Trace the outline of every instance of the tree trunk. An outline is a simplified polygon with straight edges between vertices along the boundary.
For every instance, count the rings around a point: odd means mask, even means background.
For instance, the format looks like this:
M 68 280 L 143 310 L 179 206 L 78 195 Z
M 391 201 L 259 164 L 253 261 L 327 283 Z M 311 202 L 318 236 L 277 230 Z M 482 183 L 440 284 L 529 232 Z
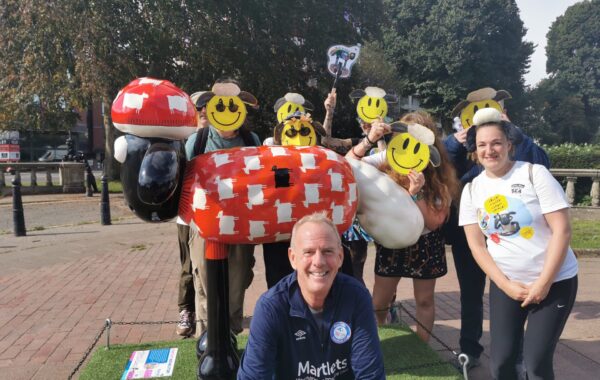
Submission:
M 120 174 L 120 168 L 118 162 L 114 158 L 114 149 L 115 133 L 110 112 L 111 104 L 107 97 L 103 97 L 103 104 L 104 113 L 103 118 L 104 125 L 105 145 L 105 155 L 103 163 L 104 165 L 104 173 L 108 178 L 110 180 L 118 179 Z

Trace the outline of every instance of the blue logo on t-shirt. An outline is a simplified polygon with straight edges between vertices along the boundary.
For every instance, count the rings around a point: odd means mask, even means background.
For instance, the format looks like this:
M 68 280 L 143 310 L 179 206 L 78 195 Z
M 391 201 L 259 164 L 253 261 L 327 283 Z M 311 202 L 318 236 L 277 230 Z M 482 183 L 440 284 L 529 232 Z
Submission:
M 334 343 L 341 344 L 346 342 L 350 339 L 351 335 L 351 331 L 350 326 L 346 323 L 342 321 L 337 321 L 339 322 L 334 323 L 330 331 L 330 335 L 331 339 Z

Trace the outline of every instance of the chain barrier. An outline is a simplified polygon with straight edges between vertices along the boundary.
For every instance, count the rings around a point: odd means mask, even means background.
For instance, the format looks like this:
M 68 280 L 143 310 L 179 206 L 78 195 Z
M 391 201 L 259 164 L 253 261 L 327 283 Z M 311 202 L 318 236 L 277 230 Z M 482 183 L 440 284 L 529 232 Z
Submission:
M 68 376 L 68 380 L 71 380 L 81 367 L 101 338 L 105 331 L 107 332 L 107 340 L 106 349 L 110 349 L 110 330 L 113 325 L 153 325 L 172 324 L 176 324 L 180 321 L 150 321 L 128 322 L 115 322 L 108 318 L 105 322 L 103 326 L 95 337 L 91 345 L 87 349 L 84 353 L 82 357 Z
M 465 380 L 468 380 L 469 358 L 466 354 L 463 353 L 459 354 L 439 338 L 419 321 L 401 302 L 394 302 L 391 307 L 399 307 L 403 311 L 416 323 L 430 335 L 434 339 L 444 347 L 448 351 L 452 353 L 461 367 L 463 376 Z M 423 365 L 423 367 L 431 366 L 435 364 L 426 364 L 428 365 Z M 421 366 L 414 366 L 417 368 L 421 368 Z M 439 361 L 442 363 L 447 363 L 444 361 Z M 411 367 L 410 369 L 416 369 Z

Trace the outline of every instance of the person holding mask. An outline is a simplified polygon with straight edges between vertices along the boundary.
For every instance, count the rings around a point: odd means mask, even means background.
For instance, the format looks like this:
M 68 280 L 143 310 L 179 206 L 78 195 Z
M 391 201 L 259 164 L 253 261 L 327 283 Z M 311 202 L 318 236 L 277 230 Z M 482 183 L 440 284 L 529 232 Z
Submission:
M 256 305 L 251 323 L 247 346 L 240 363 L 237 379 L 285 379 L 300 378 L 323 379 L 385 379 L 383 360 L 375 321 L 371 308 L 371 300 L 368 290 L 354 278 L 338 272 L 343 256 L 338 230 L 323 212 L 302 217 L 294 226 L 288 256 L 295 271 L 261 296 Z
M 487 108 L 476 112 L 473 126 L 468 130 L 466 140 L 467 150 L 474 153 L 478 162 L 485 170 L 463 189 L 459 214 L 459 225 L 463 226 L 471 252 L 477 263 L 491 280 L 490 295 L 491 372 L 494 379 L 513 379 L 518 377 L 516 367 L 517 359 L 521 344 L 528 379 L 553 379 L 554 375 L 552 363 L 554 350 L 576 298 L 578 263 L 569 245 L 571 234 L 568 204 L 561 186 L 544 166 L 512 160 L 514 149 L 519 143 L 520 135 L 511 124 L 503 120 L 498 110 Z M 527 331 L 523 330 L 527 321 Z
M 416 304 L 416 316 L 425 328 L 417 324 L 417 335 L 424 341 L 428 341 L 433 327 L 435 316 L 434 294 L 436 279 L 448 273 L 445 255 L 444 239 L 439 229 L 447 218 L 452 200 L 458 193 L 458 182 L 454 171 L 447 158 L 441 141 L 435 134 L 435 124 L 428 114 L 421 112 L 414 112 L 404 116 L 400 121 L 406 124 L 416 126 L 430 136 L 436 149 L 440 154 L 441 159 L 435 166 L 430 162 L 420 173 L 412 169 L 405 175 L 397 172 L 391 168 L 386 159 L 386 151 L 362 158 L 363 154 L 368 151 L 370 145 L 381 139 L 385 133 L 391 131 L 389 124 L 374 122 L 365 140 L 349 151 L 349 157 L 359 159 L 378 168 L 389 175 L 396 183 L 406 189 L 416 203 L 424 218 L 425 228 L 416 244 L 402 249 L 390 249 L 381 245 L 376 242 L 375 281 L 373 289 L 373 305 L 379 325 L 388 322 L 388 311 L 393 300 L 398 283 L 402 277 L 413 278 L 414 293 Z

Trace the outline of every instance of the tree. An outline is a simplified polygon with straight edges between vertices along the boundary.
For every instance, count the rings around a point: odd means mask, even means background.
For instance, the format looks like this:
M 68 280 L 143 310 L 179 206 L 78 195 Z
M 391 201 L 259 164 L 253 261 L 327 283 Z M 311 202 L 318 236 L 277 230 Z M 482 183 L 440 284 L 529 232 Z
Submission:
M 523 41 L 526 31 L 520 18 L 518 8 L 514 0 L 458 0 L 454 1 L 432 0 L 386 0 L 384 3 L 388 22 L 384 30 L 384 44 L 389 59 L 394 62 L 402 79 L 408 83 L 407 94 L 417 94 L 423 106 L 439 117 L 446 118 L 444 125 L 450 125 L 447 117 L 454 106 L 471 91 L 486 86 L 508 90 L 514 98 L 508 106 L 511 118 L 518 123 L 523 110 L 524 74 L 529 66 L 529 58 L 533 50 L 533 43 Z
M 80 105 L 81 98 L 76 96 L 76 82 L 73 77 L 74 65 L 73 48 L 66 29 L 62 27 L 61 21 L 66 11 L 64 2 L 47 2 L 36 0 L 5 0 L 0 5 L 0 35 L 4 36 L 0 41 L 0 129 L 35 130 L 68 130 L 77 118 L 75 107 Z
M 567 9 L 564 15 L 558 17 L 551 27 L 547 35 L 548 42 L 546 49 L 547 60 L 546 69 L 555 88 L 561 88 L 555 96 L 560 96 L 566 100 L 562 102 L 571 103 L 578 98 L 583 106 L 586 123 L 580 126 L 572 138 L 568 137 L 570 141 L 575 141 L 577 137 L 590 139 L 590 135 L 597 133 L 600 120 L 600 1 L 594 0 L 575 4 Z M 564 110 L 569 115 L 569 108 Z

